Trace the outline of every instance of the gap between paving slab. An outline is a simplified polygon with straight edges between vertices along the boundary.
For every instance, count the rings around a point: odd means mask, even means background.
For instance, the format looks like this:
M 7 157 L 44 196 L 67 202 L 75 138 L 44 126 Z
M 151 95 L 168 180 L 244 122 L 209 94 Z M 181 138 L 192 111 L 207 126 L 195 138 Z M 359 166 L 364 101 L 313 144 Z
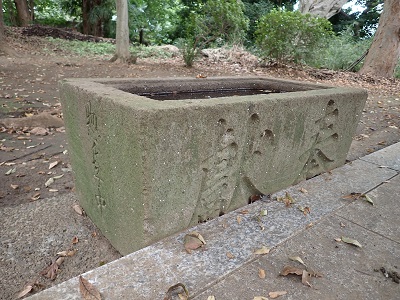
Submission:
M 296 201 L 292 208 L 286 208 L 283 203 L 275 201 L 257 202 L 181 233 L 167 238 L 161 241 L 94 270 L 88 272 L 82 275 L 98 288 L 105 299 L 162 299 L 169 287 L 179 282 L 185 284 L 192 296 L 198 295 L 232 273 L 240 267 L 257 259 L 253 252 L 262 246 L 275 247 L 304 230 L 308 224 L 317 222 L 323 218 L 350 204 L 351 201 L 340 198 L 353 192 L 364 193 L 370 191 L 398 174 L 395 170 L 380 167 L 379 159 L 373 163 L 357 160 L 349 164 L 301 183 L 271 196 L 281 196 L 287 191 Z M 59 285 L 32 296 L 28 299 L 80 299 L 78 278 L 76 277 Z M 189 231 L 199 231 L 207 241 L 206 250 L 195 251 L 190 255 L 185 252 L 183 246 L 183 237 Z M 268 215 L 262 218 L 264 231 L 255 219 L 263 209 L 268 209 Z M 311 208 L 311 213 L 306 216 L 297 208 L 307 206 Z M 233 255 L 233 260 L 227 257 L 228 251 Z M 308 193 L 300 193 L 300 188 L 306 189 Z M 248 210 L 248 214 L 239 214 L 244 210 Z M 239 225 L 238 216 L 242 219 Z M 381 159 L 387 159 L 384 154 Z
M 361 158 L 360 159 L 364 161 L 377 164 L 377 165 L 386 167 L 391 168 L 397 171 L 400 171 L 400 143 L 397 143 L 380 150 L 370 154 Z

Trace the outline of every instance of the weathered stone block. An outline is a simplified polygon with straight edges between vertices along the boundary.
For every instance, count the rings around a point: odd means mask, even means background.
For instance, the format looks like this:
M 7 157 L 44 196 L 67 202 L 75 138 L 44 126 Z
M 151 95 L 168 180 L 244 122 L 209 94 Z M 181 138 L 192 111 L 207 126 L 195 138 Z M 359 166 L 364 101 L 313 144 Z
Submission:
M 349 147 L 367 97 L 365 90 L 349 88 L 338 88 L 298 82 L 255 77 L 240 78 L 175 79 L 67 79 L 60 83 L 61 98 L 77 192 L 82 206 L 93 221 L 121 254 L 132 252 L 180 230 L 246 205 L 251 195 L 271 193 L 323 172 L 344 164 Z M 151 98 L 187 98 L 183 100 L 155 100 Z M 223 97 L 227 93 L 234 96 Z M 239 96 L 243 94 L 260 94 Z

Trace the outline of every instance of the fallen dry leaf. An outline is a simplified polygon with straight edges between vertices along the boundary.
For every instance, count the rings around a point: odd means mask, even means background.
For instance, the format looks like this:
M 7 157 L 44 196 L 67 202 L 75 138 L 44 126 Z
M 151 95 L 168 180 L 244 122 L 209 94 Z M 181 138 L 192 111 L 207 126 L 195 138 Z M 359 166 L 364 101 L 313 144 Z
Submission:
M 265 271 L 265 270 L 260 268 L 258 272 L 258 274 L 259 278 L 264 279 L 265 279 L 266 276 Z
M 305 207 L 304 208 L 303 214 L 305 215 L 310 214 L 311 210 L 310 207 L 307 206 Z
M 285 194 L 285 197 L 290 201 L 290 205 L 291 204 L 295 203 L 295 201 L 292 197 L 287 191 Z
M 73 250 L 68 250 L 62 251 L 57 253 L 58 256 L 63 257 L 70 257 L 76 254 L 77 250 L 75 249 L 71 249 Z
M 301 188 L 300 191 L 301 192 L 305 194 L 309 193 L 308 192 L 305 188 Z
M 310 213 L 310 208 L 306 206 L 307 207 L 303 207 L 299 206 L 298 208 L 302 213 L 303 211 L 303 213 L 305 216 Z
M 79 286 L 80 292 L 82 296 L 85 300 L 101 300 L 101 296 L 99 291 L 98 291 L 94 285 L 93 285 L 87 280 L 81 276 L 79 276 Z
M 261 217 L 269 215 L 268 214 L 268 210 L 266 209 L 264 209 L 260 211 L 260 215 Z
M 303 270 L 302 277 L 302 283 L 307 286 L 311 287 L 310 280 L 311 277 L 309 273 L 305 270 Z
M 189 293 L 185 285 L 181 283 L 177 283 L 169 288 L 164 298 L 164 300 L 172 300 L 172 293 L 180 288 L 184 291 L 187 300 L 189 297 Z
M 73 205 L 73 207 L 74 211 L 80 215 L 83 215 L 84 213 L 83 209 L 81 208 L 79 204 L 77 204 Z
M 362 246 L 357 240 L 342 236 L 341 239 L 344 243 L 350 244 L 355 246 L 358 247 L 362 248 Z
M 56 264 L 59 266 L 63 263 L 64 259 L 63 257 L 58 257 L 56 260 Z
M 270 248 L 266 247 L 267 246 L 262 246 L 261 248 L 254 251 L 254 254 L 259 255 L 268 254 L 270 252 Z
M 247 210 L 243 210 L 239 212 L 239 213 L 244 215 L 249 213 L 249 211 Z
M 72 240 L 71 243 L 73 244 L 77 244 L 79 241 L 78 237 L 75 236 Z
M 342 221 L 340 224 L 341 227 L 346 227 L 346 226 Z
M 192 250 L 195 250 L 199 248 L 204 246 L 206 243 L 204 239 L 199 232 L 193 232 L 192 233 L 186 234 L 184 238 L 184 248 L 190 255 Z
M 46 181 L 44 185 L 46 186 L 44 187 L 49 187 L 53 182 L 54 184 L 54 180 L 52 177 L 50 178 Z
M 360 197 L 365 198 L 365 200 L 371 204 L 373 206 L 374 206 L 374 202 L 372 200 L 368 195 L 364 194 Z
M 306 265 L 302 259 L 298 256 L 293 256 L 295 257 L 289 257 L 290 260 L 299 262 L 301 264 L 305 266 L 306 266 Z
M 31 198 L 32 201 L 35 201 L 39 199 L 41 194 L 39 193 L 35 193 Z
M 227 252 L 226 255 L 229 259 L 232 259 L 236 257 L 231 253 L 231 252 Z
M 57 272 L 59 268 L 63 261 L 63 257 L 60 257 L 55 260 L 47 267 L 40 272 L 41 275 L 51 280 L 55 280 L 56 276 L 57 276 Z
M 274 299 L 287 294 L 287 291 L 275 291 L 273 292 L 269 292 L 269 297 L 273 299 Z
M 60 162 L 56 161 L 49 164 L 49 169 L 51 169 L 58 165 L 58 163 Z
M 284 203 L 286 207 L 291 207 L 292 204 L 296 202 L 295 201 L 292 197 L 288 192 L 285 192 L 285 196 L 283 197 L 279 197 L 278 196 L 277 201 L 282 202 Z
M 302 275 L 304 270 L 296 267 L 290 266 L 285 266 L 282 270 L 279 275 L 284 276 L 286 276 L 290 274 L 299 275 L 299 276 Z
M 243 219 L 239 216 L 237 216 L 237 223 L 240 224 L 242 220 Z
M 268 298 L 261 296 L 256 296 L 252 299 L 255 300 L 268 300 Z
M 178 296 L 180 300 L 188 300 L 188 298 L 185 294 L 179 293 L 178 292 Z
M 19 185 L 17 185 L 11 184 L 10 187 L 15 190 L 19 188 Z
M 341 242 L 342 241 L 341 238 L 335 238 L 334 240 L 337 242 Z
M 10 169 L 4 174 L 7 176 L 16 172 L 16 167 Z
M 310 223 L 306 225 L 306 229 L 308 229 L 312 227 L 313 226 L 314 226 L 313 222 L 310 222 Z
M 33 285 L 28 285 L 17 295 L 17 299 L 19 299 L 23 297 L 32 291 L 33 287 Z

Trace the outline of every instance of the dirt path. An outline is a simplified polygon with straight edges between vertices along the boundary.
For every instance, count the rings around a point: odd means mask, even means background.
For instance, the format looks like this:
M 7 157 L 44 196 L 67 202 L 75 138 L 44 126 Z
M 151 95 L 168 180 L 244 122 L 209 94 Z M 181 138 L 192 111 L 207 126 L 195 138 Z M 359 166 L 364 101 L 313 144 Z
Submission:
M 68 148 L 62 123 L 62 112 L 59 101 L 57 82 L 63 78 L 106 77 L 196 77 L 199 73 L 208 76 L 270 76 L 338 85 L 364 87 L 370 91 L 370 97 L 364 111 L 348 158 L 351 160 L 382 148 L 400 140 L 400 82 L 359 76 L 349 73 L 322 72 L 308 69 L 302 70 L 288 67 L 284 68 L 257 68 L 251 65 L 246 65 L 244 56 L 236 53 L 229 56 L 203 58 L 193 69 L 184 68 L 182 60 L 178 57 L 167 59 L 139 59 L 137 65 L 111 64 L 104 58 L 90 59 L 69 55 L 39 39 L 31 39 L 36 42 L 29 46 L 24 44 L 25 39 L 15 42 L 24 57 L 18 58 L 0 57 L 0 215 L 6 219 L 2 225 L 5 234 L 1 236 L 0 273 L 2 280 L 0 287 L 0 299 L 10 299 L 36 276 L 58 252 L 71 246 L 72 232 L 79 232 L 81 227 L 84 246 L 80 246 L 79 255 L 72 257 L 60 267 L 62 271 L 54 281 L 39 276 L 39 281 L 46 288 L 119 257 L 106 240 L 86 217 L 78 215 L 72 208 L 74 203 L 69 203 L 74 188 L 69 161 Z M 38 211 L 32 218 L 39 218 L 32 223 L 28 218 L 32 209 L 45 211 L 51 203 L 51 197 L 62 195 L 66 200 L 65 205 L 53 204 L 60 219 L 67 214 L 75 227 L 71 232 L 66 221 L 55 222 L 48 218 L 48 214 L 40 215 Z M 15 225 L 18 219 L 12 212 L 25 215 L 19 225 Z M 27 123 L 32 115 L 38 117 L 36 125 Z M 39 233 L 26 227 L 28 223 L 34 227 L 41 228 Z M 51 236 L 57 242 L 42 245 Z M 12 232 L 7 230 L 6 226 L 13 227 Z M 57 235 L 52 235 L 57 230 Z

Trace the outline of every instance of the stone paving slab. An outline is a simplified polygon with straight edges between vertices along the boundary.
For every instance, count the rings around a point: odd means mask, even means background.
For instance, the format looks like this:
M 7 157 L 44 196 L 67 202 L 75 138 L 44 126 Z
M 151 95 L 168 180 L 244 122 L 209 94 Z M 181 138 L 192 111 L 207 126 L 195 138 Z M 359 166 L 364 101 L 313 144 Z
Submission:
M 387 166 L 398 171 L 400 171 L 400 143 L 397 143 L 378 151 L 363 157 L 360 159 L 369 162 L 374 163 L 381 166 Z
M 374 203 L 374 207 L 365 201 L 356 201 L 347 207 L 347 209 L 339 211 L 337 214 L 344 218 L 352 221 L 368 229 L 400 243 L 400 233 L 398 221 L 400 214 L 400 199 L 399 195 L 400 179 L 400 174 L 372 191 L 368 195 Z
M 213 294 L 217 300 L 246 299 L 251 299 L 255 296 L 261 296 L 268 297 L 268 292 L 279 291 L 287 291 L 286 295 L 280 299 L 290 300 L 307 299 L 313 300 L 328 299 L 342 300 L 355 299 L 365 300 L 390 299 L 398 299 L 399 291 L 399 285 L 384 277 L 382 273 L 373 270 L 383 268 L 399 271 L 395 266 L 399 267 L 400 247 L 399 243 L 389 240 L 358 225 L 334 215 L 327 218 L 314 227 L 303 232 L 272 251 L 258 260 L 244 266 L 211 288 L 198 295 L 194 299 L 204 299 Z M 312 288 L 302 284 L 299 276 L 291 275 L 284 277 L 279 275 L 280 271 L 287 265 L 298 267 L 303 265 L 288 259 L 294 256 L 300 256 L 307 265 L 316 272 L 322 273 L 323 277 L 311 279 Z M 356 239 L 363 245 L 362 249 L 333 240 L 342 236 L 346 236 Z M 260 268 L 265 270 L 266 278 L 261 280 L 257 274 Z M 341 227 L 341 223 L 345 223 L 346 227 Z
M 184 283 L 193 295 L 199 294 L 205 289 L 213 285 L 245 264 L 253 261 L 257 258 L 252 252 L 262 246 L 275 247 L 306 228 L 311 222 L 315 223 L 325 216 L 331 214 L 338 209 L 349 204 L 349 200 L 342 200 L 341 196 L 354 192 L 364 193 L 374 188 L 397 174 L 393 169 L 380 168 L 376 165 L 362 161 L 356 161 L 333 171 L 303 182 L 287 190 L 296 201 L 292 208 L 286 208 L 284 204 L 276 201 L 260 201 L 193 228 L 187 232 L 195 230 L 201 232 L 207 242 L 205 251 L 196 251 L 190 255 L 184 251 L 182 243 L 185 232 L 165 239 L 157 243 L 126 256 L 109 264 L 82 275 L 98 287 L 105 299 L 162 299 L 167 289 L 178 282 Z M 74 278 L 55 287 L 34 295 L 28 299 L 80 299 L 78 278 Z M 268 215 L 262 218 L 262 224 L 258 223 L 255 219 L 263 209 L 268 209 Z M 311 214 L 304 216 L 297 206 L 310 206 Z M 301 187 L 307 189 L 308 193 L 304 194 L 299 191 Z M 227 257 L 228 251 L 233 255 L 233 260 Z M 239 214 L 244 210 L 248 210 L 248 214 Z M 283 191 L 271 197 L 282 195 Z M 370 174 L 367 178 L 364 174 Z

